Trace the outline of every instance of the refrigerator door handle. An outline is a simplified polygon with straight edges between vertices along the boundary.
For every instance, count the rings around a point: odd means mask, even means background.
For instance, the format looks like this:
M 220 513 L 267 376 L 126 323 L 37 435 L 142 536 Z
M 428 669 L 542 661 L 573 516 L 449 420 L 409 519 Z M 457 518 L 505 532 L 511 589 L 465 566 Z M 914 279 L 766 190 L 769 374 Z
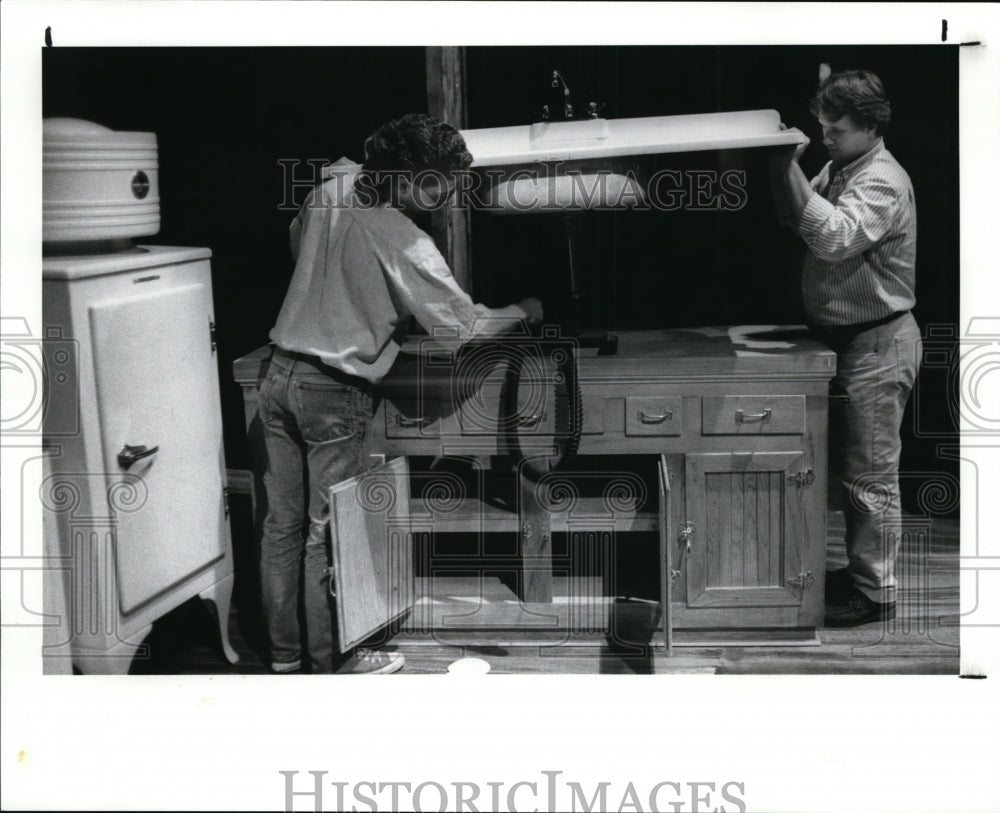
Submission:
M 158 445 L 148 449 L 145 445 L 131 446 L 126 443 L 118 454 L 118 463 L 124 470 L 128 470 L 133 464 L 139 460 L 156 454 L 159 449 Z

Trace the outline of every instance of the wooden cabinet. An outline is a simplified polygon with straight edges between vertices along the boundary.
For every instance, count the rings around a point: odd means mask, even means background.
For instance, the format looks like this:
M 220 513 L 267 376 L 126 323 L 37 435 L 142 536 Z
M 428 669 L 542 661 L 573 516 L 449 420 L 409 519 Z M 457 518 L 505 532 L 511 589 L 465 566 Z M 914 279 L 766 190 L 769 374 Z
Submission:
M 577 368 L 583 414 L 577 416 L 583 473 L 553 472 L 538 482 L 522 481 L 518 503 L 504 512 L 473 499 L 459 501 L 446 512 L 426 514 L 426 506 L 415 496 L 410 507 L 432 533 L 510 531 L 518 533 L 525 577 L 519 597 L 521 616 L 548 608 L 557 628 L 572 633 L 574 621 L 563 610 L 574 598 L 558 595 L 561 573 L 552 535 L 565 533 L 567 541 L 604 533 L 627 556 L 623 534 L 636 530 L 659 532 L 663 636 L 690 630 L 695 637 L 722 629 L 766 636 L 776 629 L 808 638 L 822 621 L 826 523 L 827 417 L 828 383 L 835 371 L 835 355 L 800 328 L 740 327 L 618 333 L 617 353 L 600 356 L 596 350 L 577 350 Z M 464 369 L 461 354 L 439 349 L 431 354 L 423 339 L 412 339 L 381 388 L 383 397 L 374 421 L 375 449 L 388 456 L 455 456 L 489 459 L 512 452 L 511 426 L 518 432 L 518 447 L 544 459 L 566 427 L 552 417 L 561 409 L 543 367 L 532 397 L 518 395 L 515 415 L 502 415 L 503 353 L 481 353 L 474 368 Z M 624 491 L 651 492 L 649 500 L 615 502 L 615 488 L 586 496 L 580 488 L 587 478 L 625 481 L 612 464 L 626 454 L 653 457 L 652 482 L 629 485 Z M 236 362 L 237 379 L 251 391 L 261 355 Z M 568 496 L 562 503 L 551 496 L 557 482 Z M 533 388 L 522 377 L 520 391 L 530 394 Z

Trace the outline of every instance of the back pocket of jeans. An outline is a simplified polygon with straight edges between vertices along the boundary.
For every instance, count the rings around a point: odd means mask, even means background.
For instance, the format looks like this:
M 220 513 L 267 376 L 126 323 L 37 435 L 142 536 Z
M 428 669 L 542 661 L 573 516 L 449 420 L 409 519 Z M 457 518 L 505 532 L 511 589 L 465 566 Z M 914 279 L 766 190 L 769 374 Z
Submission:
M 923 351 L 922 339 L 918 336 L 914 339 L 904 336 L 896 337 L 895 342 L 897 361 L 897 379 L 900 386 L 905 390 L 909 391 L 914 385 Z
M 299 428 L 304 440 L 314 442 L 325 442 L 347 438 L 353 436 L 357 430 L 357 412 L 355 408 L 354 389 L 340 384 L 319 382 L 305 382 L 300 380 L 294 383 Z

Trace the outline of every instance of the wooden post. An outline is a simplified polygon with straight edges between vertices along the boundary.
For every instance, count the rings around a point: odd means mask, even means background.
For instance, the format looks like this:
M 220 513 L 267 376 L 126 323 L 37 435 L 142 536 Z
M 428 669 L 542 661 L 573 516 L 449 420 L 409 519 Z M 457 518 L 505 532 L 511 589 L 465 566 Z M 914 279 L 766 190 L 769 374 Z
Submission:
M 551 533 L 551 517 L 548 511 L 539 503 L 537 493 L 538 484 L 519 472 L 517 476 L 519 489 L 518 512 L 522 570 L 521 589 L 521 600 L 525 603 L 550 604 L 553 600 L 553 583 Z
M 426 80 L 429 112 L 459 129 L 466 127 L 465 80 L 465 53 L 462 47 L 426 47 Z M 460 286 L 472 295 L 469 212 L 449 208 L 432 213 L 432 236 Z

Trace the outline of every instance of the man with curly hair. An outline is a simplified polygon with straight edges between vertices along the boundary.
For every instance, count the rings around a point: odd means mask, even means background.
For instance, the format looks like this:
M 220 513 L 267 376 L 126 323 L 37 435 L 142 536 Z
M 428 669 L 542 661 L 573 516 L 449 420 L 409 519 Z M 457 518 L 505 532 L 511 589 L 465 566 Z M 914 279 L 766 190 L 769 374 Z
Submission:
M 460 340 L 510 331 L 523 322 L 533 325 L 542 322 L 542 304 L 534 298 L 496 310 L 474 303 L 458 285 L 430 236 L 415 223 L 423 213 L 447 204 L 456 183 L 455 175 L 473 161 L 458 130 L 428 114 L 410 114 L 383 125 L 366 140 L 364 166 L 342 159 L 333 166 L 328 180 L 310 193 L 290 227 L 295 270 L 271 337 L 276 348 L 261 387 L 258 407 L 268 459 L 264 481 L 268 504 L 261 545 L 262 598 L 274 673 L 289 673 L 302 669 L 298 609 L 300 564 L 304 558 L 304 605 L 309 664 L 313 673 L 380 674 L 395 672 L 404 665 L 401 654 L 358 648 L 345 659 L 335 646 L 328 594 L 331 563 L 328 534 L 328 488 L 367 469 L 374 386 L 386 375 L 397 356 L 411 315 L 429 332 L 438 325 L 455 330 Z
M 903 412 L 916 377 L 920 354 L 920 331 L 910 311 L 915 304 L 916 210 L 911 179 L 883 144 L 883 134 L 890 121 L 891 107 L 880 78 L 868 70 L 851 70 L 827 76 L 815 94 L 811 110 L 819 122 L 830 160 L 811 182 L 798 165 L 806 144 L 778 151 L 771 157 L 772 185 L 783 222 L 792 227 L 808 246 L 801 278 L 806 316 L 816 334 L 837 353 L 837 373 L 831 384 L 830 431 L 830 474 L 844 498 L 848 568 L 827 573 L 826 626 L 849 626 L 894 618 L 896 593 L 894 566 L 901 538 L 899 469 Z

